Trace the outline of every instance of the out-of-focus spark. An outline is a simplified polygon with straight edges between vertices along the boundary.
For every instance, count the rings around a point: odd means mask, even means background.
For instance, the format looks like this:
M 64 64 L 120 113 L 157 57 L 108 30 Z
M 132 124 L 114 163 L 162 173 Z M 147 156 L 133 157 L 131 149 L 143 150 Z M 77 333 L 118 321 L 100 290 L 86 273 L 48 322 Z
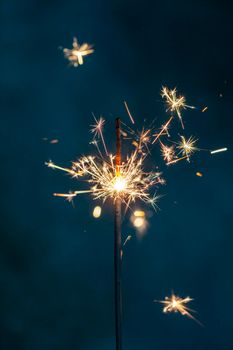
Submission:
M 137 217 L 145 217 L 145 212 L 141 210 L 135 210 L 134 212 L 134 216 Z
M 207 106 L 203 108 L 202 110 L 203 114 L 206 110 L 207 112 L 208 106 Z
M 196 151 L 199 149 L 195 146 L 195 144 L 197 141 L 197 139 L 193 139 L 195 138 L 192 136 L 187 139 L 183 136 L 179 136 L 181 137 L 181 141 L 179 142 L 177 148 L 180 150 L 179 154 L 180 153 L 184 156 L 186 156 L 188 161 L 190 160 L 190 156 Z
M 163 158 L 166 163 L 170 163 L 174 160 L 175 156 L 175 150 L 173 145 L 171 146 L 164 145 L 160 140 L 161 147 L 161 151 Z
M 56 144 L 60 141 L 57 139 L 53 139 L 49 142 L 52 144 Z
M 133 124 L 135 124 L 135 122 L 132 116 L 132 114 L 131 114 L 126 101 L 124 101 L 124 104 L 127 112 L 132 123 Z
M 142 217 L 136 217 L 134 220 L 133 225 L 134 223 L 134 227 L 139 228 L 140 228 L 144 225 L 145 221 L 146 220 Z
M 161 135 L 165 132 L 165 134 L 168 134 L 168 127 L 173 118 L 173 115 L 166 123 L 166 124 L 161 127 L 161 131 L 156 135 L 153 136 L 156 136 L 152 143 L 153 144 L 158 140 Z
M 196 176 L 201 177 L 204 175 L 200 172 L 196 172 Z
M 209 152 L 212 154 L 223 152 L 228 150 L 226 147 L 225 148 L 217 149 Z
M 73 45 L 72 43 L 73 48 L 71 49 L 64 48 L 63 51 L 65 58 L 67 58 L 74 67 L 78 67 L 78 65 L 82 65 L 83 63 L 83 57 L 84 57 L 94 52 L 94 50 L 90 44 L 85 43 L 81 45 L 80 46 L 76 38 L 73 39 Z
M 91 132 L 94 133 L 94 137 L 99 136 L 101 138 L 104 148 L 106 154 L 108 157 L 108 152 L 104 138 L 103 133 L 103 127 L 105 123 L 105 120 L 101 117 L 97 120 L 94 114 L 93 115 L 94 119 L 96 123 L 94 125 L 90 125 L 92 126 Z
M 181 113 L 181 110 L 184 109 L 188 108 L 195 109 L 195 107 L 194 106 L 190 106 L 186 104 L 186 100 L 184 96 L 179 96 L 178 97 L 176 88 L 172 89 L 169 90 L 168 88 L 163 86 L 161 92 L 162 99 L 163 98 L 165 98 L 167 107 L 167 111 L 173 112 L 177 112 L 176 113 L 181 123 L 183 130 L 184 128 L 184 126 Z
M 158 302 L 164 305 L 163 312 L 166 313 L 170 313 L 175 312 L 175 313 L 179 312 L 182 315 L 186 316 L 195 321 L 199 324 L 203 326 L 192 314 L 192 312 L 196 312 L 185 305 L 194 300 L 195 299 L 189 298 L 191 297 L 181 298 L 173 294 L 169 297 L 165 297 L 165 300 L 160 301 L 154 300 L 154 302 Z
M 95 218 L 99 218 L 101 215 L 102 210 L 100 206 L 96 206 L 93 211 L 93 217 Z

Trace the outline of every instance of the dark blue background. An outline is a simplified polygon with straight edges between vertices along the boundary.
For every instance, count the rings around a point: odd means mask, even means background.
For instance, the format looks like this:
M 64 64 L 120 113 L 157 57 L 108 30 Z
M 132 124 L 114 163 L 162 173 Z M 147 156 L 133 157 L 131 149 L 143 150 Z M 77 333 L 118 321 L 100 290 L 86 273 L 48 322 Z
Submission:
M 95 204 L 88 195 L 75 199 L 75 209 L 62 199 L 53 197 L 52 192 L 64 192 L 77 188 L 78 184 L 63 174 L 46 168 L 43 162 L 51 158 L 57 163 L 67 165 L 79 155 L 91 152 L 89 129 L 92 111 L 107 118 L 106 137 L 109 146 L 113 151 L 114 118 L 120 116 L 129 122 L 122 101 L 127 100 L 133 114 L 139 125 L 157 118 L 159 124 L 165 120 L 165 112 L 159 93 L 162 83 L 171 87 L 177 86 L 191 104 L 201 107 L 208 106 L 208 112 L 185 111 L 186 135 L 193 134 L 199 138 L 199 147 L 210 149 L 226 146 L 230 151 L 213 156 L 206 152 L 197 153 L 190 165 L 186 162 L 168 168 L 162 167 L 168 184 L 159 191 L 164 195 L 159 204 L 161 210 L 150 219 L 150 226 L 143 240 L 137 241 L 129 221 L 130 212 L 126 215 L 123 228 L 124 237 L 133 233 L 133 238 L 125 249 L 124 261 L 124 350 L 171 349 L 175 350 L 232 349 L 233 278 L 232 273 L 232 257 L 233 241 L 231 225 L 232 217 L 232 156 L 231 152 L 232 130 L 233 55 L 232 44 L 232 3 L 228 1 L 197 0 L 187 1 L 135 1 L 131 0 L 91 1 L 23 1 L 1 0 L 0 5 L 1 54 L 0 58 L 1 174 L 0 295 L 0 349 L 34 350 L 49 349 L 109 350 L 114 348 L 113 281 L 113 219 L 111 205 L 105 206 L 101 220 L 92 219 L 92 211 Z M 204 329 L 192 321 L 177 314 L 165 315 L 161 312 L 161 305 L 153 303 L 153 299 L 162 299 L 173 290 L 181 296 L 190 295 L 196 299 L 191 306 L 199 312 L 198 317 L 204 324 Z M 93 42 L 96 50 L 78 70 L 68 67 L 58 46 L 70 47 L 74 35 L 81 41 Z M 58 145 L 43 141 L 43 137 L 60 139 Z M 158 162 L 158 157 L 152 156 L 151 167 Z M 204 173 L 202 178 L 195 176 L 196 170 Z M 176 132 L 182 131 L 176 122 Z M 142 208 L 139 202 L 135 207 Z

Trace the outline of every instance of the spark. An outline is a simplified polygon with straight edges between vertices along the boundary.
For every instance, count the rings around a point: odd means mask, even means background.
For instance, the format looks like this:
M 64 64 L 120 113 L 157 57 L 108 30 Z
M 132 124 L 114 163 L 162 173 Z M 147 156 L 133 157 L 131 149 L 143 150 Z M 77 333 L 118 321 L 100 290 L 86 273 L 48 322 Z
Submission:
M 169 90 L 168 88 L 163 86 L 161 92 L 162 99 L 163 98 L 165 98 L 167 106 L 167 110 L 166 111 L 176 112 L 177 115 L 181 123 L 183 130 L 184 128 L 184 126 L 181 113 L 181 110 L 186 108 L 195 109 L 195 107 L 194 106 L 190 106 L 186 104 L 186 100 L 184 96 L 179 96 L 178 97 L 176 88 L 172 89 Z
M 131 114 L 127 104 L 125 100 L 124 103 L 124 104 L 127 112 L 132 123 L 133 124 L 135 124 L 135 122 Z
M 173 116 L 171 117 L 170 118 L 165 125 L 161 127 L 161 131 L 156 135 L 153 136 L 156 136 L 152 143 L 153 144 L 158 140 L 160 136 L 164 134 L 164 131 L 169 137 L 168 131 L 168 127 L 173 118 Z
M 165 300 L 160 301 L 154 300 L 154 302 L 158 302 L 164 305 L 163 310 L 164 313 L 175 313 L 179 312 L 181 315 L 186 316 L 195 321 L 199 324 L 202 325 L 192 314 L 192 312 L 196 312 L 186 306 L 189 302 L 193 301 L 195 299 L 189 298 L 191 297 L 181 298 L 180 297 L 173 294 L 169 297 L 165 297 Z
M 209 152 L 212 154 L 214 154 L 222 152 L 229 150 L 225 147 L 226 148 L 217 149 Z
M 208 106 L 207 106 L 203 108 L 202 110 L 203 114 L 206 110 L 207 112 Z
M 50 160 L 49 162 L 45 162 L 45 166 L 46 165 L 51 168 L 54 169 L 56 169 L 64 171 L 75 177 L 82 176 L 82 172 L 76 172 L 69 168 L 65 168 L 57 165 L 55 164 Z
M 63 51 L 65 58 L 67 58 L 74 67 L 78 67 L 78 65 L 82 65 L 83 63 L 83 57 L 89 55 L 94 52 L 94 50 L 90 44 L 85 43 L 81 45 L 80 46 L 76 38 L 73 39 L 73 45 L 72 43 L 73 48 L 71 49 L 64 48 Z
M 161 147 L 161 151 L 163 158 L 166 163 L 169 163 L 174 160 L 175 156 L 175 150 L 173 145 L 171 146 L 164 145 L 160 140 Z
M 196 172 L 196 176 L 201 177 L 204 175 L 200 172 Z
M 98 136 L 101 138 L 104 148 L 106 154 L 108 157 L 108 153 L 106 145 L 103 134 L 103 127 L 105 123 L 105 120 L 101 117 L 97 120 L 93 113 L 93 115 L 94 119 L 96 123 L 94 125 L 90 125 L 92 126 L 91 132 L 94 133 L 94 139 L 97 135 Z
M 179 136 L 181 137 L 181 141 L 179 142 L 177 148 L 180 150 L 179 154 L 180 153 L 184 156 L 186 156 L 188 161 L 190 160 L 190 156 L 196 151 L 199 149 L 195 146 L 195 144 L 197 141 L 197 139 L 194 139 L 193 136 L 192 136 L 187 139 L 183 136 Z
M 132 236 L 133 235 L 128 235 L 123 244 L 123 248 L 127 243 L 127 242 L 131 240 Z
M 189 158 L 186 156 L 182 156 L 184 157 L 177 158 L 166 163 L 166 165 L 174 164 L 180 161 Z

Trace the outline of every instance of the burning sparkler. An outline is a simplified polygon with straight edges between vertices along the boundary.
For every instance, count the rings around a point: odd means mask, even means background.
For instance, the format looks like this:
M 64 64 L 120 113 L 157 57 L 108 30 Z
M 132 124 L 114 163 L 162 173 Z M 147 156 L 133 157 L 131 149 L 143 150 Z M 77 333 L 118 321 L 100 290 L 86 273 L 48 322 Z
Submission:
M 165 111 L 176 112 L 177 115 L 181 123 L 183 130 L 184 128 L 184 126 L 181 113 L 181 110 L 184 109 L 188 108 L 195 109 L 195 107 L 186 104 L 186 100 L 184 96 L 179 96 L 178 97 L 176 88 L 172 89 L 169 90 L 167 87 L 162 87 L 161 94 L 162 98 L 165 98 L 167 107 L 167 110 Z
M 85 43 L 81 45 L 80 46 L 76 38 L 73 39 L 73 45 L 72 43 L 73 48 L 71 49 L 64 48 L 63 51 L 65 58 L 67 58 L 74 67 L 78 67 L 78 65 L 82 65 L 83 63 L 83 57 L 89 55 L 94 52 L 94 50 L 90 44 Z
M 195 300 L 189 297 L 183 298 L 181 298 L 172 293 L 173 294 L 169 297 L 165 297 L 165 300 L 159 301 L 158 300 L 154 300 L 154 302 L 158 302 L 164 305 L 163 310 L 164 313 L 175 313 L 179 312 L 180 314 L 188 317 L 192 319 L 198 323 L 198 324 L 203 325 L 191 314 L 195 311 L 187 307 L 187 304 L 192 301 Z
M 85 193 L 90 193 L 94 199 L 99 199 L 103 201 L 111 200 L 115 208 L 115 234 L 114 247 L 115 289 L 116 345 L 116 350 L 121 350 L 121 343 L 122 339 L 121 330 L 122 309 L 121 274 L 122 245 L 121 240 L 121 208 L 123 203 L 126 209 L 130 207 L 131 203 L 139 200 L 151 205 L 156 210 L 159 196 L 155 193 L 151 195 L 151 189 L 165 183 L 159 171 L 146 171 L 144 168 L 145 159 L 150 154 L 149 145 L 153 144 L 157 141 L 160 146 L 163 158 L 167 165 L 178 162 L 183 159 L 189 160 L 191 155 L 198 149 L 195 145 L 196 141 L 192 136 L 188 139 L 181 135 L 181 141 L 175 145 L 175 141 L 170 147 L 166 145 L 159 139 L 165 135 L 169 136 L 168 129 L 173 118 L 173 114 L 168 120 L 159 130 L 157 134 L 153 134 L 153 129 L 143 129 L 139 132 L 134 132 L 131 128 L 127 127 L 127 132 L 121 129 L 121 124 L 119 119 L 116 120 L 116 129 L 117 141 L 116 154 L 113 155 L 108 152 L 103 134 L 103 128 L 106 122 L 101 116 L 98 120 L 94 115 L 95 124 L 91 126 L 91 133 L 95 136 L 92 142 L 96 147 L 99 153 L 95 156 L 83 156 L 78 160 L 72 163 L 71 168 L 58 166 L 51 161 L 46 163 L 49 168 L 62 170 L 67 173 L 73 178 L 85 180 L 88 185 L 86 189 L 71 191 L 65 194 L 59 193 L 54 193 L 54 196 L 63 197 L 72 202 L 77 195 Z M 177 95 L 176 89 L 170 90 L 163 86 L 162 93 L 162 97 L 166 98 L 167 106 L 167 111 L 176 112 L 183 128 L 183 123 L 181 113 L 182 109 L 195 107 L 186 105 L 185 97 Z M 193 299 L 188 297 L 183 299 L 173 295 L 160 302 L 164 304 L 163 312 L 178 312 L 191 318 L 195 319 L 190 312 L 193 311 L 185 305 Z M 79 46 L 76 40 L 73 44 L 73 50 L 64 49 L 67 58 L 76 66 L 83 63 L 83 57 L 94 51 L 86 44 Z M 129 155 L 122 158 L 121 151 L 121 135 L 128 139 L 132 139 L 133 151 L 129 152 Z M 135 216 L 133 223 L 138 230 L 143 230 L 147 223 L 144 212 L 140 211 L 145 216 Z M 101 139 L 105 152 L 105 157 L 101 152 L 97 139 Z M 126 101 L 125 103 L 126 109 L 133 124 L 135 123 L 129 110 Z M 101 207 L 95 207 L 99 209 L 97 213 L 93 212 L 94 217 L 99 217 L 101 213 Z M 123 245 L 131 238 L 129 235 Z M 178 154 L 175 153 L 178 148 Z

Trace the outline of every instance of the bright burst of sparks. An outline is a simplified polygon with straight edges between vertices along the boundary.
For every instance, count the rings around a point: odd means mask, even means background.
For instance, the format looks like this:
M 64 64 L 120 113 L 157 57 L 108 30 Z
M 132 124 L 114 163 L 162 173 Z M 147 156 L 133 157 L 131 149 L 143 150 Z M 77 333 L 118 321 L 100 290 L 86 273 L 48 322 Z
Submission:
M 84 156 L 72 163 L 71 167 L 62 167 L 55 164 L 51 161 L 46 163 L 48 167 L 66 172 L 74 178 L 83 180 L 88 184 L 88 188 L 70 192 L 65 194 L 55 193 L 54 196 L 63 197 L 72 202 L 73 198 L 80 194 L 87 193 L 91 193 L 94 199 L 100 199 L 104 202 L 108 199 L 112 199 L 114 203 L 118 197 L 125 204 L 127 208 L 138 199 L 150 204 L 156 210 L 159 196 L 155 193 L 151 195 L 151 189 L 165 183 L 159 171 L 154 171 L 146 172 L 144 169 L 144 162 L 150 151 L 149 147 L 157 141 L 161 148 L 161 153 L 164 160 L 167 165 L 172 164 L 184 159 L 189 160 L 191 155 L 198 149 L 195 145 L 197 140 L 192 137 L 188 139 L 181 135 L 181 140 L 178 144 L 174 142 L 170 147 L 160 140 L 161 136 L 168 135 L 168 128 L 173 118 L 173 114 L 168 120 L 159 130 L 158 134 L 154 134 L 154 127 L 135 132 L 122 122 L 122 126 L 126 127 L 126 132 L 122 127 L 121 132 L 125 139 L 132 139 L 132 143 L 135 147 L 134 151 L 123 159 L 120 166 L 115 164 L 116 162 L 115 156 L 108 153 L 103 133 L 103 129 L 105 124 L 105 119 L 101 116 L 98 120 L 93 113 L 95 123 L 91 127 L 91 132 L 93 136 L 91 143 L 95 145 L 98 151 L 98 155 L 94 156 Z M 182 122 L 181 114 L 180 110 L 187 107 L 194 108 L 187 105 L 183 96 L 178 97 L 176 89 L 170 90 L 164 86 L 162 89 L 162 97 L 166 98 L 168 110 L 175 111 Z M 97 137 L 101 140 L 106 155 L 104 157 L 101 151 Z M 76 48 L 78 44 L 75 40 L 74 47 Z M 126 102 L 125 103 L 126 108 L 130 116 Z
M 181 137 L 181 141 L 179 142 L 177 148 L 181 151 L 178 153 L 181 153 L 183 157 L 186 157 L 189 162 L 190 157 L 195 151 L 199 150 L 195 145 L 197 141 L 197 139 L 194 139 L 193 136 L 192 136 L 187 139 L 183 136 L 179 136 Z
M 93 195 L 94 199 L 101 199 L 104 201 L 111 197 L 114 201 L 119 197 L 128 206 L 137 199 L 139 199 L 147 203 L 150 203 L 155 209 L 156 207 L 157 196 L 150 196 L 150 188 L 158 184 L 163 184 L 163 180 L 159 172 L 144 172 L 143 167 L 143 162 L 146 156 L 139 156 L 138 152 L 134 151 L 120 166 L 120 173 L 118 176 L 114 160 L 114 156 L 110 155 L 107 160 L 91 156 L 84 156 L 78 161 L 72 163 L 72 167 L 70 169 L 56 166 L 51 162 L 47 163 L 47 165 L 53 168 L 57 168 L 65 171 L 77 178 L 81 176 L 85 177 L 90 186 L 89 190 L 79 191 L 75 191 L 70 194 L 62 195 L 67 198 L 72 197 L 81 193 L 89 192 Z
M 63 51 L 65 58 L 67 58 L 74 67 L 78 67 L 78 65 L 82 65 L 83 63 L 83 57 L 84 57 L 94 52 L 94 50 L 90 44 L 85 43 L 81 45 L 80 46 L 76 38 L 73 39 L 73 45 L 72 43 L 73 48 L 71 49 L 64 48 Z
M 180 298 L 180 297 L 173 294 L 169 297 L 165 297 L 165 300 L 159 301 L 155 300 L 155 302 L 158 302 L 164 305 L 163 310 L 164 313 L 175 313 L 179 312 L 180 314 L 188 317 L 194 320 L 199 324 L 202 325 L 192 314 L 195 311 L 187 307 L 187 304 L 192 301 L 195 300 L 189 297 L 184 298 Z
M 161 94 L 162 98 L 165 98 L 167 107 L 167 111 L 173 112 L 177 112 L 176 113 L 181 123 L 183 130 L 184 128 L 184 126 L 181 113 L 181 110 L 184 109 L 188 108 L 195 109 L 195 107 L 194 106 L 190 106 L 186 104 L 186 100 L 184 96 L 179 96 L 178 97 L 176 88 L 172 89 L 169 90 L 167 87 L 162 87 Z

